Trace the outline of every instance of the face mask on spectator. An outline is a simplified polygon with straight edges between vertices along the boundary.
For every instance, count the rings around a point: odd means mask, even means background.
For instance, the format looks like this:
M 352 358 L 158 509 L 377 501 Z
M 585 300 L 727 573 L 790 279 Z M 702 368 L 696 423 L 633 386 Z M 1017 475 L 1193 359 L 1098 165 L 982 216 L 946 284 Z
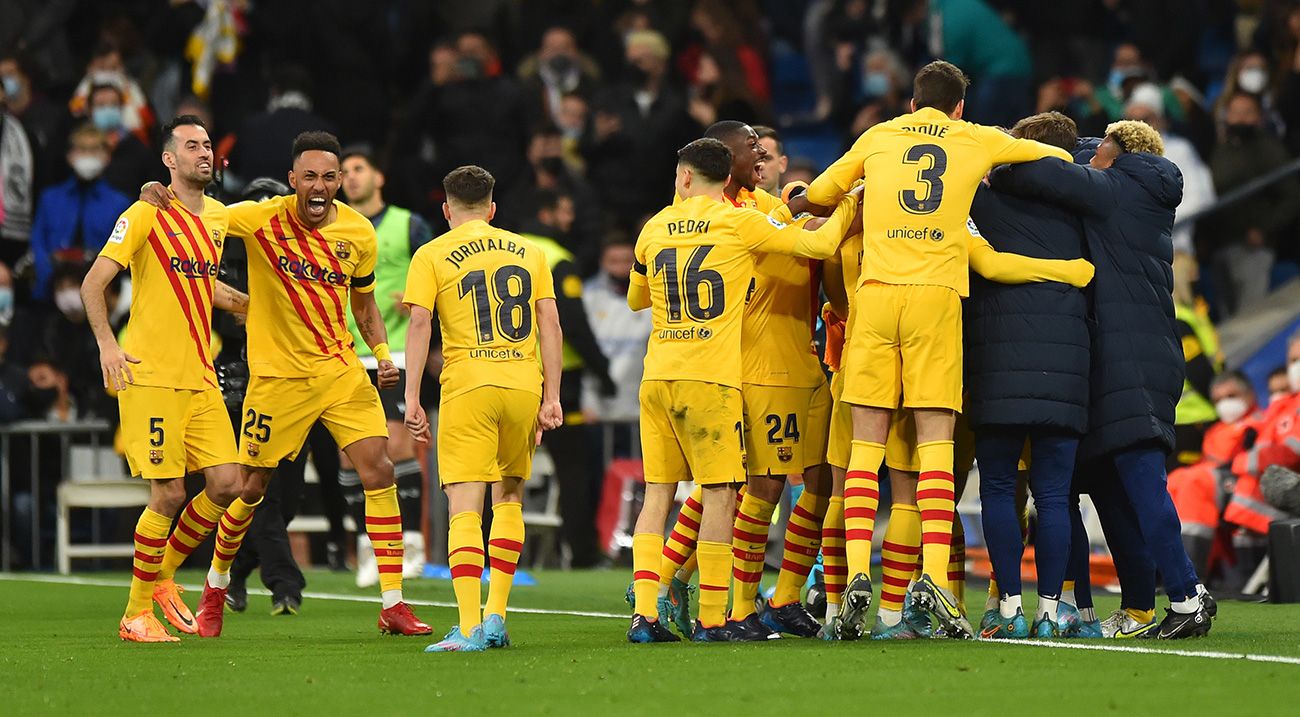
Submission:
M 74 288 L 65 288 L 56 292 L 54 298 L 54 302 L 57 308 L 68 318 L 78 317 L 84 315 L 84 309 L 78 289 Z
M 30 394 L 32 403 L 39 411 L 45 411 L 52 407 L 59 397 L 58 389 L 53 387 L 35 388 L 30 389 Z
M 13 310 L 13 302 L 14 296 L 12 287 L 0 287 L 0 319 L 7 320 L 12 316 Z
M 629 82 L 635 86 L 640 87 L 645 85 L 649 79 L 649 74 L 645 69 L 634 63 L 629 63 L 626 67 L 626 76 Z
M 1287 373 L 1292 392 L 1300 392 L 1300 359 L 1289 363 Z
M 0 80 L 0 84 L 2 84 L 5 93 L 8 98 L 14 98 L 21 94 L 21 83 L 17 77 L 10 75 L 5 75 Z
M 564 174 L 566 166 L 563 158 L 556 156 L 543 157 L 539 161 L 539 168 L 548 174 L 556 176 Z
M 1288 394 L 1284 392 L 1277 392 L 1270 394 L 1269 400 L 1270 404 L 1275 403 L 1278 401 L 1283 400 L 1287 398 Z
M 612 283 L 621 293 L 626 294 L 630 287 L 630 275 L 619 276 L 617 275 L 606 273 Z
M 1142 74 L 1142 69 L 1135 67 L 1113 68 L 1108 76 L 1108 84 L 1113 91 L 1117 93 L 1121 90 L 1125 81 L 1131 78 L 1137 77 Z
M 547 60 L 547 67 L 552 74 L 562 77 L 576 69 L 576 64 L 572 57 L 565 55 L 557 55 Z
M 1260 126 L 1252 124 L 1229 124 L 1225 127 L 1227 136 L 1242 141 L 1248 141 L 1257 137 L 1260 133 Z
M 1262 93 L 1266 89 L 1268 81 L 1268 75 L 1266 69 L 1259 67 L 1248 67 L 1240 70 L 1237 76 L 1237 80 L 1238 84 L 1241 89 L 1254 94 Z
M 103 171 L 106 164 L 105 160 L 101 156 L 84 154 L 80 154 L 73 157 L 70 162 L 72 169 L 77 176 L 84 181 L 89 181 L 98 177 Z
M 110 132 L 119 129 L 123 126 L 123 115 L 121 106 L 100 106 L 93 109 L 91 116 L 92 123 L 101 131 Z
M 463 56 L 457 60 L 456 65 L 458 76 L 463 80 L 473 80 L 482 79 L 486 74 L 486 69 L 484 63 L 477 58 L 467 56 Z
M 1232 397 L 1224 399 L 1215 404 L 1215 409 L 1221 421 L 1228 423 L 1234 423 L 1246 415 L 1249 407 L 1244 399 Z
M 879 72 L 867 72 L 863 79 L 863 91 L 866 96 L 872 98 L 881 97 L 887 94 L 890 88 L 890 80 L 889 75 Z

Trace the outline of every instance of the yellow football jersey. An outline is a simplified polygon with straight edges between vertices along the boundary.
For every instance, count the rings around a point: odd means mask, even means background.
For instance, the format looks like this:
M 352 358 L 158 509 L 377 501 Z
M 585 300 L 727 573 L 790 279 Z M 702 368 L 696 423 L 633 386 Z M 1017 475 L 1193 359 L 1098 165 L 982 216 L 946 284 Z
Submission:
M 130 269 L 132 291 L 130 317 L 122 350 L 141 361 L 131 367 L 135 384 L 191 390 L 218 386 L 213 366 L 211 320 L 213 296 L 229 219 L 228 209 L 216 200 L 205 196 L 202 215 L 195 215 L 177 201 L 164 211 L 138 200 L 122 214 L 100 254 Z
M 742 379 L 741 352 L 743 303 L 753 274 L 755 253 L 781 253 L 821 259 L 833 254 L 856 207 L 852 198 L 845 198 L 827 223 L 814 233 L 753 211 L 699 195 L 665 208 L 647 222 L 636 243 L 632 282 L 649 291 L 653 320 L 643 380 L 696 380 L 740 388 Z
M 806 195 L 811 202 L 825 205 L 837 200 L 858 178 L 868 177 L 864 199 L 864 258 L 860 282 L 875 281 L 891 284 L 918 284 L 948 286 L 964 297 L 969 293 L 968 245 L 965 227 L 976 187 L 993 166 L 1056 157 L 1071 162 L 1071 155 L 1060 149 L 1030 140 L 1014 138 L 997 129 L 952 119 L 935 108 L 925 108 L 872 127 L 855 142 L 851 149 L 812 183 Z
M 249 367 L 252 375 L 287 378 L 315 376 L 324 370 L 360 365 L 346 321 L 350 291 L 373 292 L 378 239 L 369 219 L 342 203 L 335 200 L 336 220 L 311 231 L 298 220 L 295 195 L 231 205 L 229 234 L 243 238 L 247 249 L 250 303 L 247 326 Z
M 540 396 L 543 378 L 539 359 L 535 317 L 537 300 L 555 298 L 552 274 L 543 251 L 525 238 L 477 220 L 466 222 L 421 247 L 412 258 L 403 301 L 436 312 L 441 328 L 445 364 L 440 378 L 444 400 L 478 387 L 491 386 L 525 390 Z

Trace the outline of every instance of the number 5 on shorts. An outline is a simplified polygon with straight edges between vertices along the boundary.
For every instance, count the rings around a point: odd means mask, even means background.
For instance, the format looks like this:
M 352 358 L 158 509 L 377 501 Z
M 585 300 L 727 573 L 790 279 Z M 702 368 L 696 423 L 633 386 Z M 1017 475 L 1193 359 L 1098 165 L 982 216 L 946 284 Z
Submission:
M 157 447 L 163 446 L 165 441 L 165 436 L 162 417 L 150 417 L 149 422 L 150 446 Z
M 242 429 L 243 434 L 245 437 L 260 443 L 265 443 L 269 441 L 271 430 L 270 424 L 272 419 L 270 415 L 257 413 L 254 409 L 247 409 L 245 416 L 246 419 Z

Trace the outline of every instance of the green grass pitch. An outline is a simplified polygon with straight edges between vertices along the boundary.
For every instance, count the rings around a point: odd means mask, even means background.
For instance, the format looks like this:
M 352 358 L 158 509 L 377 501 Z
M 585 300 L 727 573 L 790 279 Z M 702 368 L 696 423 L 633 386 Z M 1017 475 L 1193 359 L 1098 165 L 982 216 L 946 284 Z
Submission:
M 1205 715 L 1287 714 L 1300 702 L 1300 607 L 1223 602 L 1213 632 L 1207 639 L 1174 643 L 1095 641 L 1086 644 L 1186 653 L 1211 652 L 1213 656 L 1131 653 L 1001 644 L 940 641 L 835 644 L 793 639 L 746 645 L 630 645 L 625 642 L 627 571 L 540 573 L 538 586 L 515 588 L 511 607 L 540 611 L 509 616 L 514 647 L 480 654 L 424 654 L 425 638 L 380 637 L 375 628 L 377 592 L 353 587 L 350 576 L 311 571 L 307 598 L 299 616 L 270 617 L 268 597 L 251 595 L 249 612 L 227 616 L 224 635 L 215 641 L 187 638 L 179 645 L 123 644 L 115 633 L 125 594 L 125 574 L 98 573 L 82 576 L 89 584 L 38 582 L 44 576 L 0 575 L 0 714 L 261 715 L 551 714 L 556 715 L 871 715 L 1156 714 Z M 407 599 L 450 604 L 450 582 L 408 580 Z M 453 607 L 416 606 L 440 636 L 457 618 Z M 193 586 L 202 578 L 195 572 L 182 574 L 181 583 Z M 1115 598 L 1104 598 L 1098 612 L 1115 608 Z M 1283 658 L 1270 663 L 1231 655 Z M 193 608 L 198 593 L 192 588 L 186 598 Z

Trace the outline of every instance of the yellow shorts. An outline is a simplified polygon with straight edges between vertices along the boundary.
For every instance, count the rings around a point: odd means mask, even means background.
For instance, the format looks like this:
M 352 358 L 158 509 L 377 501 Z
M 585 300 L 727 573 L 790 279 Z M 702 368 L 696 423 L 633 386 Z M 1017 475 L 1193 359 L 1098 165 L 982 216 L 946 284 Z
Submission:
M 749 474 L 778 476 L 802 474 L 805 469 L 825 462 L 831 407 L 830 389 L 824 382 L 816 388 L 796 388 L 745 384 L 742 389 L 745 430 L 746 467 Z
M 893 415 L 886 445 L 885 465 L 894 470 L 912 472 L 920 472 L 920 462 L 917 450 L 916 426 L 911 410 L 896 410 Z M 975 458 L 975 443 L 974 436 L 963 414 L 957 413 L 954 429 L 954 476 L 963 476 L 972 469 Z
M 642 382 L 639 393 L 641 412 L 640 429 L 645 479 L 649 483 L 673 483 L 692 479 L 699 485 L 734 484 L 744 482 L 746 476 L 743 453 L 742 402 L 740 389 L 699 381 L 665 381 L 651 380 Z
M 388 438 L 387 421 L 376 389 L 365 370 L 359 367 L 348 367 L 338 371 L 307 377 L 251 377 L 243 405 L 239 454 L 241 464 L 262 468 L 274 467 L 282 460 L 296 457 L 313 425 L 319 420 L 325 425 L 340 448 L 344 448 L 361 439 L 372 437 Z
M 237 462 L 236 444 L 230 418 L 218 389 L 189 390 L 137 385 L 132 385 L 118 394 L 122 444 L 132 474 L 148 479 L 174 479 L 213 466 Z
M 891 285 L 869 282 L 858 288 L 855 301 L 855 325 L 845 347 L 845 387 L 843 399 L 850 404 L 893 409 L 901 404 L 908 408 L 943 408 L 959 411 L 962 405 L 962 312 L 958 293 L 948 287 L 924 285 Z
M 851 406 L 841 400 L 844 387 L 844 375 L 842 370 L 832 375 L 830 389 L 833 404 L 830 422 L 827 450 L 827 462 L 835 467 L 847 470 L 852 447 L 853 431 Z
M 442 401 L 439 408 L 437 446 L 439 477 L 443 485 L 470 482 L 497 482 L 504 478 L 528 479 L 531 474 L 540 397 L 527 391 L 491 386 L 482 386 Z

